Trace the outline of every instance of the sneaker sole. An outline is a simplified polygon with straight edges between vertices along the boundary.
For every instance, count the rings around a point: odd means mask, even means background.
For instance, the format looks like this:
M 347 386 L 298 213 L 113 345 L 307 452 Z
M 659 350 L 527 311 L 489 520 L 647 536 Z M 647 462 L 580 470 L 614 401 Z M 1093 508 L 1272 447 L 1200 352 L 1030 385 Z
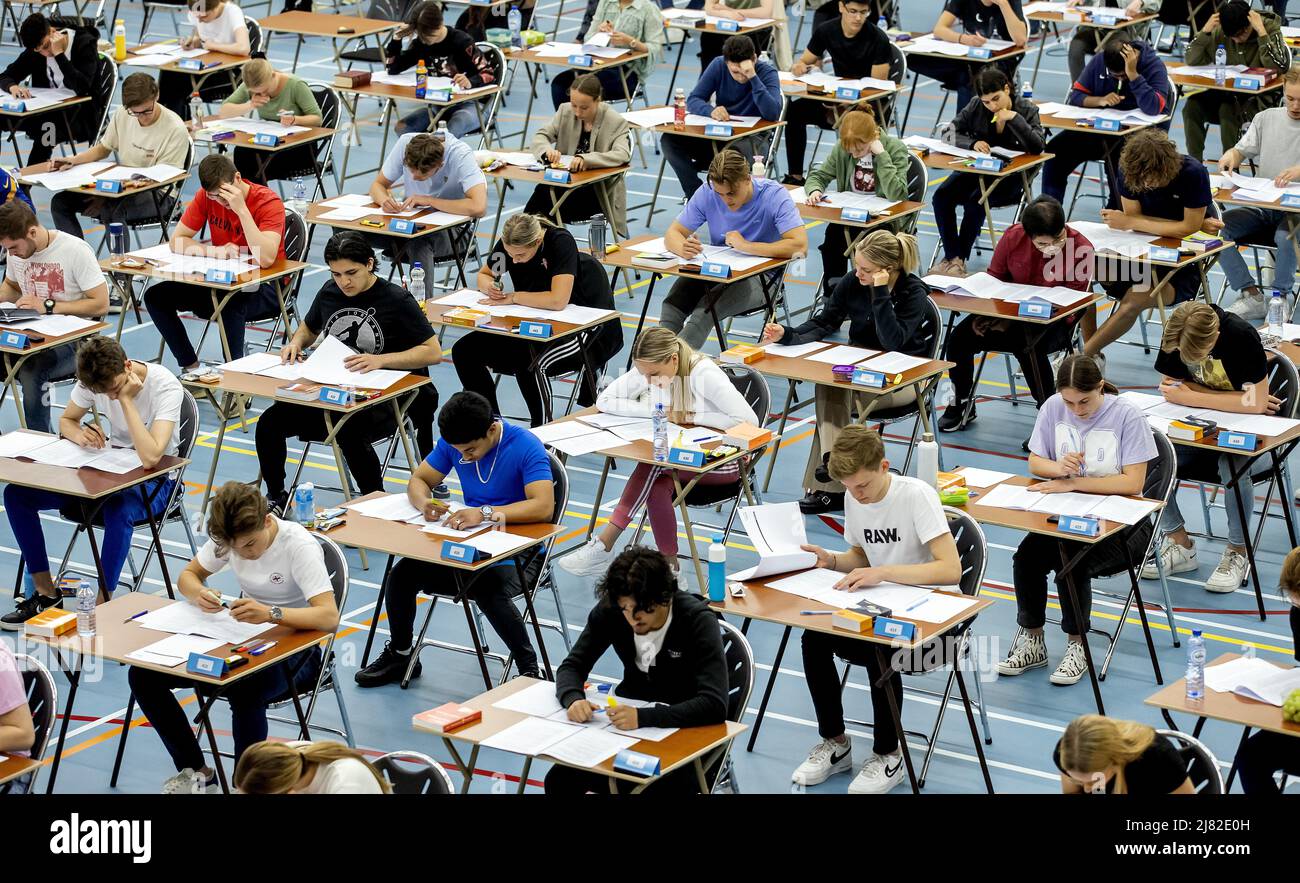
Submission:
M 905 774 L 900 768 L 900 772 L 893 777 L 884 788 L 867 789 L 863 788 L 855 789 L 851 783 L 847 791 L 848 794 L 867 795 L 878 795 L 888 793 L 898 786 L 902 780 L 906 778 Z
M 1012 669 L 1006 668 L 1000 662 L 996 668 L 999 674 L 1009 676 L 1017 676 L 1037 668 L 1046 667 L 1049 661 L 1045 659 L 1040 662 L 1036 662 L 1021 668 Z
M 806 777 L 801 777 L 797 772 L 792 774 L 791 783 L 806 787 L 822 784 L 833 776 L 852 771 L 854 765 L 849 761 L 833 767 L 826 774 L 819 778 L 815 779 L 810 779 Z
M 1076 684 L 1086 676 L 1086 671 L 1072 679 L 1059 676 L 1054 673 L 1049 678 L 1050 683 L 1056 685 L 1067 686 Z
M 391 684 L 401 684 L 404 672 L 400 670 L 393 678 L 389 679 L 370 681 L 363 681 L 354 677 L 354 683 L 361 688 L 370 688 L 384 686 Z M 410 676 L 410 680 L 413 681 L 419 678 L 422 672 L 422 666 L 417 666 Z
M 582 577 L 595 576 L 603 574 L 608 568 L 610 562 L 606 562 L 600 565 L 588 567 L 576 566 L 571 566 L 566 563 L 565 559 L 562 559 L 556 563 L 560 569 L 572 575 Z
M 25 623 L 18 623 L 0 622 L 0 630 L 9 631 L 23 631 Z
M 941 422 L 938 426 L 939 433 L 949 433 L 962 431 L 968 427 L 976 421 L 976 417 L 972 416 L 969 420 L 965 420 L 954 426 L 949 426 L 945 427 Z
M 1171 576 L 1183 573 L 1194 572 L 1199 570 L 1199 562 L 1190 562 L 1177 567 L 1170 568 L 1165 571 L 1166 576 Z M 1159 579 L 1159 572 L 1148 573 L 1145 569 L 1139 573 L 1140 579 Z
M 1208 582 L 1203 586 L 1206 592 L 1216 594 L 1231 594 L 1247 582 L 1244 578 L 1242 582 L 1235 585 L 1214 585 Z

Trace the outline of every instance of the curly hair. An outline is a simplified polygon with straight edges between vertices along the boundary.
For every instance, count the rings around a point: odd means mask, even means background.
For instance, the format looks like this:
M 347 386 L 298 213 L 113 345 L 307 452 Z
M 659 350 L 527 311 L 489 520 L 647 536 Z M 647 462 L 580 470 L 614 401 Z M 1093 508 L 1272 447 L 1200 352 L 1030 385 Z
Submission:
M 634 600 L 636 611 L 647 612 L 671 601 L 677 590 L 677 580 L 666 558 L 662 553 L 644 546 L 633 546 L 626 549 L 615 558 L 596 587 L 596 596 L 611 607 L 617 607 L 620 600 L 629 597 Z
M 1121 154 L 1119 166 L 1124 182 L 1128 189 L 1136 193 L 1149 192 L 1169 185 L 1176 177 L 1182 165 L 1182 156 L 1174 143 L 1166 133 L 1150 127 L 1128 136 Z

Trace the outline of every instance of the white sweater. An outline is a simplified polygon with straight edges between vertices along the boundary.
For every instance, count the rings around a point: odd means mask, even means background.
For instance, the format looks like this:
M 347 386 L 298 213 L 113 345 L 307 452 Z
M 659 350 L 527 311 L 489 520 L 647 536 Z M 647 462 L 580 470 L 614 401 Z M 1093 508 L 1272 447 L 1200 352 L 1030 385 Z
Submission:
M 1234 148 L 1248 158 L 1257 160 L 1256 177 L 1273 179 L 1284 169 L 1300 164 L 1300 121 L 1291 120 L 1284 106 L 1264 110 L 1255 115 L 1246 132 Z
M 690 405 L 695 425 L 726 430 L 744 421 L 758 426 L 758 417 L 721 368 L 709 358 L 700 358 L 693 368 L 689 378 L 691 400 Z M 634 417 L 651 417 L 656 404 L 663 403 L 666 409 L 671 409 L 670 390 L 650 386 L 645 376 L 633 369 L 612 382 L 599 396 L 596 404 L 599 411 L 616 415 Z

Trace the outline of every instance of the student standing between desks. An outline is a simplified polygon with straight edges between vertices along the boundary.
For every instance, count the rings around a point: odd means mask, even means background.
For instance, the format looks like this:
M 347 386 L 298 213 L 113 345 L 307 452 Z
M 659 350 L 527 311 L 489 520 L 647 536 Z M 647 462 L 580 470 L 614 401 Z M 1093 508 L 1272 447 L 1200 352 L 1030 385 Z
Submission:
M 805 187 L 807 204 L 816 205 L 823 201 L 825 191 L 832 182 L 841 193 L 869 194 L 894 202 L 908 199 L 910 192 L 908 181 L 910 163 L 908 149 L 901 140 L 880 129 L 869 104 L 842 115 L 838 128 L 838 140 L 825 160 L 808 175 Z M 845 252 L 849 244 L 861 229 L 828 221 L 820 250 L 822 261 L 824 287 L 829 289 L 847 272 L 849 259 Z M 915 218 L 891 223 L 894 232 L 912 232 L 903 228 L 915 226 Z
M 483 218 L 487 212 L 487 192 L 486 177 L 474 157 L 474 151 L 464 142 L 449 133 L 445 140 L 428 133 L 410 133 L 400 136 L 390 151 L 369 190 L 370 199 L 386 212 L 398 212 L 420 207 L 476 218 Z M 407 239 L 400 243 L 408 266 L 420 261 L 426 273 L 424 298 L 432 297 L 436 289 L 434 265 L 469 253 L 473 247 L 471 225 L 466 224 L 459 227 Z M 390 256 L 396 256 L 398 243 L 395 238 L 379 234 L 368 234 L 369 241 Z M 404 198 L 400 201 L 391 193 L 398 185 L 403 188 Z
M 663 404 L 669 421 L 681 425 L 707 427 L 725 431 L 740 423 L 758 424 L 760 420 L 724 371 L 712 360 L 699 353 L 663 326 L 645 330 L 633 344 L 633 369 L 612 383 L 598 396 L 597 407 L 600 412 L 630 417 L 651 418 L 657 405 Z M 604 571 L 618 539 L 645 506 L 650 524 L 658 551 L 667 557 L 674 572 L 678 570 L 678 529 L 674 505 L 674 474 L 683 482 L 697 478 L 697 474 L 641 463 L 635 467 L 607 524 L 580 549 L 557 560 L 560 567 L 577 576 L 594 576 Z M 737 482 L 743 465 L 738 460 L 699 475 L 699 485 L 720 485 Z
M 1197 66 L 1214 65 L 1217 47 L 1224 46 L 1228 65 L 1243 65 L 1248 68 L 1267 68 L 1282 73 L 1290 66 L 1291 52 L 1281 31 L 1282 22 L 1274 13 L 1257 11 L 1245 0 L 1228 0 L 1221 5 L 1186 47 L 1185 64 Z M 1199 160 L 1203 159 L 1208 125 L 1220 125 L 1221 142 L 1225 151 L 1240 140 L 1243 126 L 1261 112 L 1275 105 L 1276 92 L 1247 96 L 1216 89 L 1204 89 L 1185 96 L 1183 104 L 1183 117 L 1189 155 Z
M 631 155 L 629 125 L 622 115 L 602 100 L 603 86 L 596 76 L 588 74 L 570 82 L 568 102 L 560 105 L 551 120 L 534 135 L 531 145 L 533 155 L 544 162 L 555 165 L 562 155 L 572 157 L 568 170 L 575 172 L 591 169 L 611 168 L 628 165 Z M 613 215 L 609 220 L 614 232 L 620 237 L 627 237 L 626 187 L 623 176 L 598 182 L 590 186 L 569 190 L 539 183 L 525 204 L 524 211 L 541 216 L 549 216 L 555 201 L 567 191 L 568 197 L 561 206 L 560 214 L 572 222 L 588 219 L 605 212 L 604 203 L 597 197 L 597 187 L 603 193 Z
M 825 55 L 829 54 L 834 75 L 841 78 L 854 79 L 865 77 L 888 79 L 893 56 L 889 38 L 870 18 L 871 8 L 867 0 L 839 0 L 840 18 L 814 29 L 806 48 L 792 66 L 792 73 L 797 77 L 821 69 Z M 833 129 L 836 105 L 808 98 L 791 102 L 787 110 L 787 126 L 784 133 L 788 172 L 782 179 L 782 183 L 800 185 L 804 184 L 805 155 L 807 151 L 807 126 L 811 124 L 827 130 Z
M 35 742 L 34 724 L 22 675 L 8 642 L 0 640 L 0 752 L 28 758 Z M 0 795 L 24 794 L 29 790 L 32 774 L 30 772 L 6 784 L 0 784 Z
M 936 492 L 918 478 L 891 474 L 882 439 L 875 431 L 857 425 L 846 428 L 830 452 L 829 472 L 846 487 L 844 537 L 850 548 L 836 553 L 811 544 L 800 547 L 817 555 L 816 567 L 846 573 L 835 587 L 850 591 L 863 591 L 864 600 L 871 600 L 870 588 L 886 581 L 914 585 L 955 586 L 961 579 L 961 560 Z M 852 770 L 851 743 L 845 729 L 841 680 L 835 658 L 866 666 L 873 710 L 873 753 L 848 787 L 849 794 L 885 794 L 907 777 L 886 689 L 891 691 L 901 716 L 904 696 L 901 676 L 895 668 L 883 690 L 877 686 L 883 675 L 876 647 L 866 641 L 807 630 L 802 635 L 803 671 L 815 711 L 820 739 L 792 775 L 793 783 L 803 786 L 817 785 L 835 774 Z
M 31 97 L 31 91 L 21 83 L 29 79 L 32 88 L 61 88 L 71 90 L 78 96 L 94 96 L 96 87 L 95 76 L 98 69 L 98 30 L 92 26 L 55 28 L 42 13 L 34 13 L 25 18 L 19 29 L 19 39 L 24 50 L 0 74 L 0 88 L 19 100 Z M 57 144 L 92 140 L 97 133 L 101 110 L 93 99 L 62 111 L 56 110 L 27 119 L 21 123 L 21 129 L 33 142 L 26 162 L 30 166 L 48 161 Z
M 81 239 L 41 226 L 36 216 L 25 203 L 14 201 L 0 206 L 0 245 L 8 254 L 4 281 L 0 288 L 0 301 L 51 315 L 69 315 L 99 320 L 108 310 L 108 286 L 92 248 Z M 81 341 L 73 341 L 29 355 L 18 373 L 25 421 L 28 429 L 39 432 L 50 432 L 50 386 L 52 382 L 71 378 L 75 372 L 77 351 Z
M 1274 778 L 1277 771 L 1293 777 L 1300 774 L 1300 745 L 1293 736 L 1261 730 L 1248 739 L 1238 751 L 1235 762 L 1239 772 L 1243 791 L 1248 795 L 1277 795 L 1282 792 Z M 1293 643 L 1293 655 L 1300 661 L 1300 631 L 1300 548 L 1292 550 L 1283 562 L 1278 586 L 1289 605 L 1289 621 Z
M 932 30 L 934 37 L 944 41 L 975 47 L 983 46 L 990 38 L 1012 42 L 1016 48 L 1024 48 L 1027 42 L 1029 29 L 1023 13 L 1021 0 L 946 0 L 945 6 Z M 975 96 L 973 79 L 976 67 L 964 58 L 936 57 L 913 54 L 907 58 L 908 70 L 938 81 L 946 89 L 955 90 L 958 108 L 965 108 Z M 1009 78 L 1013 78 L 1024 54 L 994 62 Z M 959 33 L 953 26 L 959 23 L 964 31 Z
M 1175 746 L 1149 726 L 1136 722 L 1110 718 L 1090 713 L 1071 721 L 1053 751 L 1053 761 L 1060 772 L 1062 794 L 1121 794 L 1144 795 L 1194 794 L 1195 790 L 1187 773 L 1187 764 Z
M 468 33 L 444 25 L 444 12 L 440 3 L 434 0 L 420 5 L 412 24 L 404 25 L 395 32 L 386 50 L 388 75 L 399 74 L 416 67 L 419 61 L 424 61 L 428 77 L 450 77 L 458 89 L 467 90 L 493 85 L 495 78 L 492 68 Z M 480 128 L 479 115 L 472 100 L 449 107 L 440 119 L 457 138 L 476 131 Z M 429 131 L 431 124 L 430 108 L 422 107 L 397 121 L 395 129 L 397 133 Z M 405 38 L 411 38 L 404 49 L 401 44 Z
M 647 81 L 657 62 L 665 41 L 662 8 L 650 0 L 602 0 L 591 23 L 581 41 L 588 42 L 598 34 L 608 34 L 610 47 L 624 48 L 633 53 L 644 51 L 648 53 L 645 58 L 606 68 L 589 75 L 598 78 L 604 93 L 612 99 L 620 100 L 634 96 L 639 84 Z M 551 82 L 551 92 L 554 106 L 558 110 L 568 97 L 575 80 L 585 73 L 579 70 L 565 70 L 555 75 Z M 624 92 L 623 77 L 628 91 Z
M 679 589 L 676 571 L 662 553 L 635 545 L 620 553 L 596 586 L 597 605 L 590 612 L 584 629 L 556 673 L 556 696 L 571 722 L 586 723 L 599 713 L 607 716 L 616 731 L 648 727 L 679 728 L 723 724 L 728 710 L 728 672 L 717 616 L 704 599 Z M 624 674 L 616 689 L 618 697 L 654 703 L 640 708 L 620 703 L 598 708 L 586 699 L 585 685 L 594 668 L 611 647 L 622 664 Z M 546 794 L 609 793 L 609 779 L 603 775 L 556 764 L 544 778 Z M 660 795 L 700 793 L 693 765 L 687 765 L 648 785 L 644 793 Z M 709 782 L 716 778 L 717 766 L 704 773 Z M 618 782 L 619 791 L 631 789 L 633 783 Z
M 1068 46 L 1068 66 L 1071 82 L 1078 81 L 1089 58 L 1095 54 L 1099 46 L 1113 30 L 1080 25 L 1075 27 Z M 1068 0 L 1069 5 L 1081 11 L 1087 9 L 1094 14 L 1117 13 L 1119 6 L 1117 0 Z M 1130 0 L 1123 9 L 1130 18 L 1158 13 L 1163 5 L 1161 0 Z M 1130 26 L 1126 29 L 1136 38 L 1145 40 L 1149 29 L 1149 24 L 1144 23 L 1136 26 Z
M 1300 63 L 1287 70 L 1283 78 L 1283 106 L 1260 111 L 1238 143 L 1222 155 L 1217 165 L 1222 172 L 1237 172 L 1245 160 L 1249 159 L 1257 176 L 1283 186 L 1300 181 Z M 1272 287 L 1282 293 L 1288 304 L 1294 287 L 1297 265 L 1296 246 L 1292 241 L 1289 219 L 1296 219 L 1296 214 L 1263 207 L 1233 206 L 1224 212 L 1223 238 L 1235 242 L 1274 241 L 1274 270 Z M 1226 310 L 1245 319 L 1256 320 L 1266 318 L 1268 299 L 1249 270 L 1238 248 L 1221 251 L 1218 260 L 1230 286 L 1242 294 Z
M 927 321 L 930 287 L 916 275 L 918 261 L 917 244 L 914 236 L 877 229 L 860 241 L 854 250 L 854 273 L 843 276 L 817 313 L 797 328 L 770 322 L 764 329 L 760 343 L 797 345 L 819 340 L 838 332 L 846 318 L 849 322 L 849 345 L 918 356 L 924 355 L 940 329 Z M 917 391 L 915 384 L 878 396 L 861 396 L 850 389 L 815 384 L 816 427 L 804 477 L 805 497 L 799 502 L 803 514 L 820 514 L 844 509 L 845 487 L 822 469 L 840 434 L 870 402 L 882 410 L 915 403 Z
M 977 416 L 974 404 L 966 418 L 966 406 L 974 391 L 974 358 L 987 351 L 1015 354 L 1036 403 L 1040 405 L 1052 394 L 1049 354 L 1067 349 L 1080 315 L 1076 313 L 1053 324 L 1038 341 L 1032 354 L 1027 350 L 1026 337 L 1039 331 L 1013 319 L 968 315 L 951 330 L 946 341 L 946 358 L 956 364 L 948 371 L 955 397 L 938 421 L 939 432 L 956 432 L 974 422 Z M 1085 293 L 1091 290 L 1095 267 L 1094 249 L 1088 239 L 1066 224 L 1065 214 L 1059 202 L 1047 195 L 1033 199 L 1022 213 L 1020 222 L 1007 229 L 997 242 L 987 274 L 1007 283 L 1048 287 L 1061 286 Z M 1037 371 L 1031 369 L 1031 357 L 1037 362 Z
M 1170 404 L 1244 414 L 1274 414 L 1281 401 L 1269 391 L 1267 354 L 1257 330 L 1247 321 L 1210 304 L 1199 302 L 1180 305 L 1167 320 L 1154 368 L 1162 376 L 1159 391 Z M 1204 586 L 1208 592 L 1233 593 L 1250 575 L 1245 543 L 1247 526 L 1241 522 L 1238 501 L 1249 519 L 1254 509 L 1253 485 L 1246 479 L 1244 485 L 1225 490 L 1228 542 L 1217 568 Z M 1199 569 L 1194 541 L 1188 534 L 1175 495 L 1161 512 L 1160 525 L 1164 535 L 1159 551 L 1166 576 Z M 1177 446 L 1178 473 L 1191 480 L 1226 481 L 1236 458 L 1209 450 Z M 1159 578 L 1153 561 L 1142 569 L 1142 578 Z
M 551 521 L 556 504 L 550 461 L 540 440 L 533 433 L 494 416 L 488 401 L 477 393 L 462 391 L 452 396 L 437 415 L 440 437 L 433 452 L 416 468 L 407 485 L 408 500 L 431 522 L 444 518 L 450 528 L 465 529 L 488 522 L 506 530 L 509 525 Z M 421 592 L 455 597 L 457 582 L 447 566 L 401 558 L 389 573 L 386 603 L 390 636 L 381 655 L 354 676 L 359 687 L 371 687 L 401 681 L 411 658 L 417 594 Z M 520 585 L 516 558 L 507 558 L 467 578 L 467 593 L 508 648 L 519 675 L 541 678 L 537 655 L 515 600 L 528 586 Z M 448 503 L 433 499 L 431 490 L 455 469 L 466 507 L 448 515 Z M 520 554 L 523 574 L 532 586 L 544 562 L 544 548 L 535 546 Z M 410 678 L 419 678 L 422 666 L 417 657 Z
M 153 469 L 163 457 L 177 455 L 183 388 L 175 375 L 159 364 L 129 360 L 118 342 L 104 335 L 88 339 L 77 353 L 76 383 L 59 421 L 59 435 L 86 448 L 133 448 L 145 469 Z M 45 609 L 62 605 L 51 576 L 39 513 L 79 505 L 78 499 L 41 489 L 7 485 L 3 495 L 6 514 L 37 593 L 19 602 L 12 612 L 0 618 L 0 629 L 22 630 L 25 621 Z M 146 518 L 145 499 L 151 499 L 151 511 L 156 517 L 164 510 L 176 477 L 169 473 L 107 497 L 96 520 L 102 523 L 100 562 L 105 583 L 100 590 L 112 596 L 129 550 L 135 523 Z M 108 419 L 108 434 L 94 421 L 83 425 L 81 421 L 90 412 Z
M 331 632 L 338 627 L 340 615 L 319 542 L 302 526 L 269 513 L 268 502 L 253 485 L 232 481 L 222 486 L 211 501 L 206 542 L 181 573 L 177 584 L 184 601 L 211 615 L 228 608 L 235 621 L 252 624 L 269 623 L 295 629 Z M 140 708 L 163 743 L 178 772 L 163 783 L 163 794 L 200 793 L 215 789 L 215 770 L 206 764 L 198 739 L 173 690 L 193 687 L 201 695 L 210 691 L 191 679 L 131 665 L 127 679 Z M 267 705 L 312 690 L 318 678 L 323 657 L 319 647 L 314 647 L 230 684 L 222 694 L 229 703 L 236 765 L 245 750 L 268 737 Z M 227 604 L 207 581 L 229 565 L 240 587 L 240 597 Z
M 1083 108 L 1112 108 L 1118 110 L 1136 110 L 1153 116 L 1167 113 L 1173 94 L 1164 62 L 1147 42 L 1132 39 L 1124 29 L 1112 34 L 1074 82 L 1065 103 Z M 1041 191 L 1064 204 L 1067 186 L 1074 170 L 1087 161 L 1101 159 L 1103 155 L 1103 139 L 1117 137 L 1078 130 L 1064 130 L 1053 136 L 1046 146 L 1046 151 L 1055 155 L 1044 164 Z M 1108 169 L 1109 209 L 1119 205 L 1117 186 Z M 1168 131 L 1171 121 L 1167 119 L 1156 125 L 1162 131 Z
M 217 109 L 218 118 L 244 117 L 253 112 L 261 120 L 277 122 L 285 126 L 317 127 L 322 123 L 321 108 L 307 83 L 294 75 L 276 71 L 266 58 L 255 58 L 242 67 L 242 83 Z M 245 179 L 262 184 L 315 168 L 319 141 L 275 152 L 268 161 L 264 172 L 260 171 L 259 157 L 264 156 L 264 152 L 244 147 L 234 147 L 233 160 L 237 169 Z
M 239 6 L 228 0 L 187 0 L 189 8 L 189 20 L 195 31 L 181 41 L 182 49 L 202 48 L 208 51 L 247 57 L 250 53 L 250 40 L 244 14 Z M 161 71 L 159 77 L 160 101 L 184 120 L 190 120 L 189 102 L 193 91 L 193 81 L 187 72 Z M 209 78 L 208 84 L 199 89 L 201 100 L 209 102 L 223 99 L 233 91 L 231 84 L 223 78 Z M 196 127 L 199 121 L 190 121 Z
M 1047 480 L 1032 486 L 1037 492 L 1138 495 L 1143 491 L 1148 464 L 1158 453 L 1150 427 L 1139 409 L 1119 399 L 1116 387 L 1104 379 L 1095 359 L 1076 353 L 1063 359 L 1056 377 L 1057 393 L 1040 407 L 1029 446 L 1029 470 L 1033 476 Z M 1012 558 L 1018 629 L 1007 658 L 996 665 L 1000 675 L 1015 676 L 1048 664 L 1044 628 L 1048 598 L 1047 576 L 1061 568 L 1063 547 L 1072 558 L 1080 544 L 1048 535 L 1026 533 Z M 1118 533 L 1092 546 L 1086 558 L 1072 569 L 1072 581 L 1083 622 L 1078 623 L 1059 572 L 1056 580 L 1061 612 L 1061 627 L 1068 637 L 1067 650 L 1049 680 L 1056 685 L 1075 685 L 1089 670 L 1082 642 L 1089 627 L 1092 576 L 1122 571 L 1126 565 L 1125 544 L 1134 563 L 1140 561 L 1150 539 L 1151 523 L 1147 518 L 1132 529 Z
M 50 159 L 49 171 L 58 171 L 82 164 L 101 161 L 112 156 L 119 165 L 142 169 L 164 163 L 184 170 L 191 143 L 184 121 L 160 103 L 157 81 L 148 73 L 138 72 L 126 77 L 121 86 L 121 106 L 114 112 L 100 141 L 72 157 Z M 78 214 L 106 223 L 116 221 L 125 222 L 128 228 L 169 218 L 176 195 L 160 196 L 155 190 L 114 199 L 103 198 L 76 190 L 62 190 L 52 195 L 50 209 L 55 228 L 79 239 L 84 238 Z
M 748 35 L 734 35 L 722 43 L 721 56 L 712 60 L 687 98 L 687 108 L 690 113 L 725 122 L 733 116 L 756 116 L 763 120 L 775 121 L 781 116 L 782 98 L 778 71 L 772 64 L 758 60 L 754 43 Z M 665 157 L 677 176 L 685 197 L 689 199 L 701 185 L 700 173 L 706 171 L 715 153 L 713 146 L 716 142 L 700 138 L 666 133 L 661 136 L 660 145 Z M 749 157 L 767 154 L 773 136 L 770 132 L 741 137 L 726 143 L 727 147 Z
M 392 789 L 374 766 L 358 751 L 338 742 L 283 742 L 263 741 L 249 747 L 242 755 L 236 767 L 233 782 L 236 789 L 243 794 L 387 794 Z
M 518 305 L 560 311 L 571 305 L 614 311 L 615 307 L 609 280 L 601 265 L 589 254 L 579 251 L 571 233 L 537 216 L 521 212 L 506 219 L 501 237 L 478 274 L 475 285 L 488 297 L 482 302 L 494 306 Z M 550 377 L 584 370 L 583 348 L 597 377 L 610 358 L 622 348 L 622 328 L 617 315 L 591 331 L 570 335 L 549 345 L 472 330 L 458 339 L 452 347 L 452 360 L 464 389 L 478 393 L 489 401 L 495 414 L 501 413 L 491 372 L 514 375 L 527 406 L 532 427 L 544 424 L 552 410 Z M 584 382 L 577 391 L 577 403 L 584 408 L 596 402 Z M 515 290 L 506 292 L 501 280 L 508 274 Z M 592 389 L 597 378 L 591 377 Z
M 293 363 L 322 336 L 334 337 L 355 352 L 344 360 L 344 367 L 364 373 L 381 369 L 400 370 L 428 376 L 428 366 L 439 364 L 442 358 L 440 343 L 419 304 L 402 288 L 376 276 L 377 259 L 363 234 L 347 231 L 335 234 L 325 246 L 324 256 L 332 278 L 322 286 L 288 344 L 281 349 L 282 362 Z M 277 400 L 264 411 L 256 425 L 256 448 L 261 471 L 273 509 L 283 513 L 290 495 L 285 486 L 287 439 L 293 435 L 305 441 L 322 441 L 328 434 L 322 409 Z M 347 422 L 337 435 L 340 450 L 361 495 L 383 490 L 384 474 L 373 444 L 399 431 L 389 407 L 380 406 Z M 425 457 L 433 450 L 432 424 L 438 401 L 437 389 L 431 383 L 420 388 L 406 414 L 415 428 L 417 449 Z
M 209 154 L 198 165 L 199 188 L 171 235 L 170 248 L 174 253 L 217 259 L 249 257 L 263 270 L 284 258 L 285 209 L 278 195 L 264 185 L 246 181 L 225 154 Z M 206 319 L 214 313 L 211 291 L 202 285 L 176 281 L 160 281 L 150 286 L 143 296 L 148 313 L 183 372 L 193 370 L 200 364 L 179 314 L 185 310 Z M 232 359 L 244 356 L 245 323 L 279 315 L 278 280 L 261 283 L 254 291 L 239 290 L 226 304 L 220 315 Z M 195 239 L 206 226 L 211 240 L 204 244 Z
M 723 149 L 711 162 L 708 173 L 709 187 L 697 190 L 664 235 L 667 250 L 688 260 L 700 259 L 704 246 L 694 232 L 707 223 L 712 246 L 728 246 L 744 254 L 785 261 L 807 254 L 807 232 L 788 191 L 774 180 L 751 177 L 749 161 L 732 149 Z M 718 321 L 758 309 L 765 303 L 759 275 L 728 283 L 677 277 L 662 305 L 660 325 L 681 335 L 682 340 L 696 350 L 702 347 L 714 329 L 714 319 L 706 305 L 710 303 Z M 722 284 L 722 292 L 715 296 L 711 290 Z
M 992 148 L 1003 148 L 1030 154 L 1041 154 L 1045 145 L 1045 134 L 1037 108 L 1031 100 L 1011 94 L 1013 85 L 999 66 L 987 65 L 974 77 L 976 96 L 961 110 L 953 121 L 956 146 L 989 154 Z M 984 225 L 986 214 L 981 198 L 981 183 L 989 180 L 975 173 L 962 172 L 959 164 L 935 190 L 932 200 L 943 257 L 929 272 L 962 277 L 967 273 L 966 264 Z M 1021 175 L 1009 175 L 994 182 L 988 197 L 991 206 L 1016 204 L 1024 196 Z M 963 215 L 959 228 L 956 217 L 959 206 Z
M 1101 209 L 1102 219 L 1110 229 L 1163 237 L 1183 238 L 1202 230 L 1222 230 L 1223 224 L 1215 216 L 1208 171 L 1202 162 L 1181 154 L 1165 132 L 1147 128 L 1128 137 L 1120 157 L 1118 169 L 1120 209 Z M 1086 354 L 1096 356 L 1130 329 L 1143 310 L 1157 306 L 1150 266 L 1120 259 L 1108 258 L 1098 266 L 1099 277 L 1108 295 L 1119 302 L 1102 327 L 1096 329 L 1096 309 L 1087 311 L 1082 320 Z M 1202 284 L 1198 266 L 1190 265 L 1174 272 L 1168 284 L 1161 288 L 1158 299 L 1166 304 L 1179 304 L 1196 298 Z

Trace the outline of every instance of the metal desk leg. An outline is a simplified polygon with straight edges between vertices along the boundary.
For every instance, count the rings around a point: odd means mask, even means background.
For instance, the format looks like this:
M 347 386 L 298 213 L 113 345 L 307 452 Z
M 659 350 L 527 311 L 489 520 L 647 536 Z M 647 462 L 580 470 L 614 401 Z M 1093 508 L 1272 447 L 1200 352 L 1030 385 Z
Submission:
M 901 711 L 895 695 L 889 685 L 890 677 L 895 674 L 895 668 L 889 659 L 888 646 L 881 644 L 872 644 L 882 676 L 872 685 L 872 690 L 884 690 L 887 697 L 894 729 L 896 733 L 913 794 L 919 793 L 919 785 L 911 757 L 906 735 L 901 722 Z M 876 726 L 881 726 L 883 722 L 876 722 Z
M 980 737 L 972 710 L 971 703 L 959 661 L 954 661 L 954 668 L 955 678 L 961 695 L 966 717 L 988 794 L 995 793 L 982 741 Z M 976 677 L 980 676 L 976 673 Z
M 1069 554 L 1065 540 L 1060 540 L 1058 544 L 1062 566 L 1058 573 L 1064 584 L 1064 589 L 1079 629 L 1089 675 L 1098 713 L 1105 715 L 1103 702 L 1088 639 L 1088 630 L 1082 626 L 1084 622 L 1072 572 L 1074 567 L 1085 557 L 1093 546 L 1084 545 L 1072 558 Z
M 765 714 L 780 667 L 787 644 L 792 631 L 792 626 L 785 626 L 764 692 L 755 721 L 751 729 L 746 749 L 749 753 L 753 751 Z

